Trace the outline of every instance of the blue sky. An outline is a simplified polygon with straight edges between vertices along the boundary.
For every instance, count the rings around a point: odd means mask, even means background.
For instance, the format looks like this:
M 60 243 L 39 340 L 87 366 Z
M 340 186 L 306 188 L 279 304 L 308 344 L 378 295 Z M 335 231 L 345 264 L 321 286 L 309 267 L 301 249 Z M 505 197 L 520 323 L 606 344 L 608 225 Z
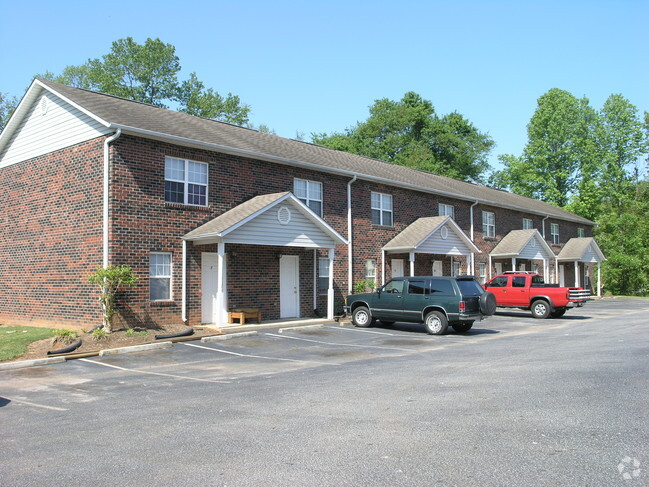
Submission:
M 64 2 L 0 0 L 3 19 L 0 28 L 0 92 L 21 97 L 34 75 L 48 71 L 60 73 L 66 65 L 78 65 L 109 52 L 112 41 L 129 36 L 142 44 L 149 36 L 174 45 L 182 65 L 181 78 L 194 71 L 205 84 L 223 94 L 232 92 L 252 107 L 251 123 L 268 125 L 280 136 L 294 138 L 298 132 L 305 134 L 341 131 L 368 117 L 368 107 L 378 98 L 398 99 L 411 90 L 432 101 L 439 115 L 457 111 L 497 142 L 490 161 L 504 153 L 520 154 L 527 140 L 526 128 L 540 95 L 555 87 L 589 99 L 598 110 L 611 93 L 621 93 L 641 111 L 649 111 L 649 0 L 582 1 L 382 1 L 245 1 L 111 1 L 98 8 L 91 3 L 73 0 Z

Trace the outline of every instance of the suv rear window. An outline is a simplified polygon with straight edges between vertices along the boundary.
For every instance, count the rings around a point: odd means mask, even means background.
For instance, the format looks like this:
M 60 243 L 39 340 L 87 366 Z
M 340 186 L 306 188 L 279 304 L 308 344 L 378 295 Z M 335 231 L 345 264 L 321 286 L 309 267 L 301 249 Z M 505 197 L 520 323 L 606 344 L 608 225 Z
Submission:
M 442 280 L 433 279 L 431 282 L 432 291 L 430 292 L 434 295 L 449 295 L 453 296 L 455 293 L 452 285 L 449 280 Z
M 462 280 L 458 279 L 457 283 L 463 295 L 479 295 L 484 292 L 483 288 L 478 284 L 478 282 L 472 279 L 468 280 Z

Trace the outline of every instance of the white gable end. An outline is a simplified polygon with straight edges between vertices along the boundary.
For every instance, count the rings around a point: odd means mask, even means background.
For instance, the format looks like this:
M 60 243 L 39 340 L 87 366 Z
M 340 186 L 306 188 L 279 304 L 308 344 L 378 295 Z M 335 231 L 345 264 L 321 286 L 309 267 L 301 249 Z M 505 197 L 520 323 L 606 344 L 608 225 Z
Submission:
M 10 140 L 0 157 L 0 168 L 36 157 L 112 132 L 98 122 L 49 92 L 44 91 L 37 98 Z
M 424 253 L 446 255 L 470 255 L 471 251 L 457 234 L 452 230 L 447 227 L 444 229 L 439 229 L 418 247 L 415 252 Z M 447 236 L 444 239 L 442 235 Z
M 535 235 L 525 246 L 517 257 L 524 259 L 530 259 L 539 260 L 548 259 L 552 257 L 545 250 Z

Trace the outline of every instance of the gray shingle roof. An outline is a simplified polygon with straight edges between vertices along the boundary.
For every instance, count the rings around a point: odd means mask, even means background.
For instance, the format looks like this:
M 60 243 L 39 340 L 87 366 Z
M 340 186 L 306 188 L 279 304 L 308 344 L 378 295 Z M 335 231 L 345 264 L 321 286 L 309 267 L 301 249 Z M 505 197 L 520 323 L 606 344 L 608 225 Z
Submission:
M 123 132 L 145 135 L 187 145 L 194 145 L 214 150 L 240 154 L 285 164 L 301 165 L 323 171 L 347 175 L 427 192 L 445 195 L 460 199 L 501 207 L 514 208 L 536 214 L 589 224 L 594 222 L 541 201 L 401 166 L 316 145 L 285 138 L 124 99 L 117 97 L 71 87 L 43 80 L 38 80 L 45 86 L 76 104 L 115 128 L 122 128 Z
M 515 255 L 519 254 L 531 238 L 538 230 L 533 229 L 527 230 L 518 230 L 510 231 L 494 248 L 491 253 L 493 255 Z
M 580 238 L 571 238 L 563 247 L 557 257 L 561 261 L 580 261 L 586 253 L 591 245 L 593 251 L 601 261 L 606 260 L 601 250 L 593 237 L 582 237 Z
M 446 223 L 451 227 L 451 231 L 455 232 L 462 241 L 466 244 L 470 251 L 478 253 L 481 252 L 449 216 L 438 216 L 436 217 L 423 217 L 419 218 L 409 225 L 385 245 L 383 249 L 387 251 L 414 251 L 424 243 L 433 232 L 437 230 Z

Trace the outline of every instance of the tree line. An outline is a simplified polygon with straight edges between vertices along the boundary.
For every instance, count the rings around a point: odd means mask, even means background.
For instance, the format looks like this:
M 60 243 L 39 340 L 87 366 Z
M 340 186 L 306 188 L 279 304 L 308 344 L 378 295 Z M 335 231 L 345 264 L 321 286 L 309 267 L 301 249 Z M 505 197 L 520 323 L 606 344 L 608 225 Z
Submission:
M 649 113 L 640 114 L 637 108 L 619 94 L 612 94 L 600 109 L 593 108 L 586 97 L 578 98 L 566 91 L 554 88 L 541 96 L 527 128 L 527 143 L 521 155 L 506 154 L 498 156 L 502 169 L 490 168 L 488 158 L 494 145 L 494 140 L 459 113 L 438 114 L 430 101 L 413 92 L 407 92 L 400 100 L 378 99 L 370 106 L 368 118 L 340 132 L 311 134 L 313 143 L 478 184 L 505 190 L 547 202 L 594 221 L 596 238 L 608 260 L 603 265 L 605 290 L 617 294 L 649 295 L 649 184 L 645 174 L 649 151 Z M 203 83 L 194 71 L 185 79 L 180 78 L 181 65 L 174 46 L 157 39 L 148 39 L 141 45 L 130 37 L 113 42 L 109 53 L 80 65 L 67 66 L 60 74 L 46 72 L 38 77 L 81 88 L 89 89 L 202 117 L 249 127 L 265 132 L 275 132 L 266 125 L 255 127 L 249 121 L 251 107 L 230 92 L 225 97 Z M 18 98 L 0 93 L 0 131 L 18 104 Z

